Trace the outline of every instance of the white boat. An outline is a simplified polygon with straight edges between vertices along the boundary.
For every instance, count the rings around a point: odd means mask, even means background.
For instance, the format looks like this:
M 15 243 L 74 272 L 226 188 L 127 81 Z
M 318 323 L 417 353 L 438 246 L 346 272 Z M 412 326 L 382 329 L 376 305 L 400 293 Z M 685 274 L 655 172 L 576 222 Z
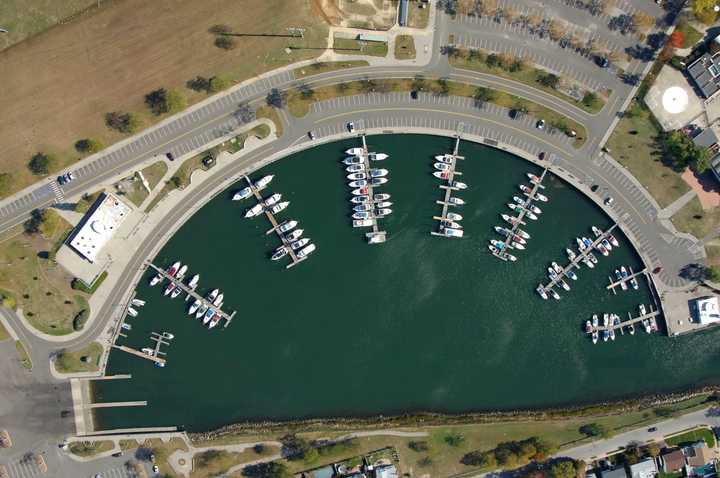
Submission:
M 277 204 L 273 206 L 270 210 L 271 213 L 276 214 L 284 210 L 290 203 L 289 201 L 285 201 Z
M 362 219 L 360 220 L 353 220 L 353 224 L 352 222 L 353 227 L 369 227 L 373 225 L 374 221 L 370 219 Z
M 531 173 L 527 173 L 526 172 L 527 176 L 533 184 L 539 184 L 541 181 L 541 179 L 537 176 Z
M 352 195 L 356 196 L 361 195 L 366 195 L 368 194 L 368 190 L 366 186 L 366 185 L 362 186 L 359 186 L 351 191 Z
M 510 247 L 514 249 L 520 250 L 524 250 L 525 248 L 525 247 L 522 243 L 511 241 L 509 244 Z
M 492 245 L 489 245 L 488 248 L 492 253 L 496 255 L 503 260 L 508 261 L 514 262 L 518 259 L 517 258 L 511 254 L 507 253 L 508 252 L 501 251 Z
M 562 298 L 560 296 L 554 289 L 550 288 L 549 291 L 553 297 L 554 299 L 559 300 Z
M 539 284 L 537 288 L 536 287 L 536 292 L 545 300 L 549 299 L 548 298 L 547 292 L 545 290 L 542 285 L 543 284 Z
M 450 197 L 448 200 L 449 203 L 457 206 L 464 205 L 465 203 L 465 201 L 459 198 L 455 197 Z
M 298 258 L 303 258 L 307 256 L 316 250 L 316 246 L 313 244 L 309 244 L 299 251 L 296 254 Z
M 163 332 L 162 335 L 163 338 L 170 340 L 174 339 L 174 334 L 167 332 Z
M 635 290 L 637 290 L 639 289 L 639 285 L 635 277 L 632 277 L 630 280 L 631 287 Z
M 357 181 L 352 181 L 348 183 L 349 187 L 354 188 L 363 188 L 367 186 L 368 184 L 367 180 L 355 180 Z
M 386 216 L 392 214 L 392 209 L 388 208 L 381 208 L 377 210 L 376 213 L 379 216 Z
M 464 233 L 463 229 L 459 229 L 448 227 L 443 227 L 442 229 L 442 233 L 447 237 L 459 237 L 457 238 L 463 237 Z
M 617 281 L 623 281 L 620 284 L 622 290 L 627 290 L 627 285 L 625 281 L 623 280 L 623 276 L 620 270 L 619 269 L 615 269 L 614 274 L 615 272 L 615 277 Z
M 368 154 L 368 157 L 370 161 L 381 161 L 386 159 L 390 156 L 384 153 L 376 153 L 372 152 Z
M 254 183 L 255 188 L 259 190 L 263 189 L 264 188 L 271 182 L 274 177 L 274 175 L 266 175 L 259 180 Z
M 146 347 L 141 349 L 141 352 L 149 356 L 154 356 L 154 350 L 151 348 Z
M 279 225 L 278 229 L 280 233 L 284 233 L 289 231 L 296 227 L 298 223 L 297 221 L 293 220 L 288 220 Z
M 644 304 L 640 304 L 639 307 L 639 312 L 641 316 L 646 315 L 646 309 Z
M 364 152 L 363 148 L 357 147 L 353 148 L 351 148 L 346 150 L 345 153 L 349 155 L 359 156 L 363 154 L 364 154 Z
M 286 236 L 285 239 L 289 242 L 295 241 L 301 237 L 304 231 L 303 229 L 296 229 Z
M 288 252 L 286 246 L 281 246 L 271 255 L 271 260 L 275 261 L 278 260 L 287 255 Z
M 578 278 L 577 274 L 572 270 L 570 269 L 565 273 L 566 277 L 567 277 L 574 281 L 576 281 Z
M 527 240 L 528 238 L 529 240 L 531 236 L 526 232 L 524 230 L 517 228 L 519 229 L 515 229 L 515 233 L 519 236 Z
M 358 204 L 362 204 L 370 201 L 370 199 L 368 195 L 361 195 L 359 196 L 355 196 L 351 198 L 351 203 Z
M 127 313 L 132 317 L 137 317 L 138 313 L 138 311 L 131 306 L 130 305 L 127 309 Z
M 438 162 L 433 164 L 434 168 L 438 170 L 439 171 L 447 171 L 450 169 L 450 165 L 443 163 Z
M 164 278 L 163 275 L 158 273 L 158 274 L 153 277 L 150 281 L 149 285 L 152 286 L 154 286 L 158 284 L 163 281 Z
M 357 156 L 349 156 L 344 159 L 343 162 L 346 165 L 350 165 L 363 164 L 363 159 Z
M 592 319 L 592 326 L 594 327 L 598 327 L 599 323 L 599 320 L 597 314 L 593 314 Z
M 178 280 L 182 280 L 184 277 L 188 269 L 188 266 L 186 265 L 182 265 L 182 266 L 179 270 L 175 276 Z
M 570 286 L 563 280 L 565 279 L 559 279 L 559 281 L 558 281 L 562 288 L 566 291 L 570 291 Z
M 216 313 L 214 309 L 210 308 L 209 308 L 205 314 L 203 318 L 203 324 L 208 324 L 215 314 Z
M 388 179 L 383 177 L 379 177 L 381 178 L 371 178 L 370 181 L 370 185 L 374 186 L 378 186 L 384 184 L 388 182 Z
M 282 197 L 282 193 L 274 193 L 263 201 L 265 207 L 270 207 L 280 201 Z
M 450 185 L 452 187 L 454 187 L 461 190 L 467 189 L 467 184 L 463 182 L 457 181 L 452 181 Z
M 557 264 L 558 263 L 554 261 L 552 262 L 551 263 L 551 267 L 559 274 L 563 272 L 563 269 Z
M 221 293 L 213 300 L 213 306 L 219 307 L 219 304 L 221 304 L 223 300 L 225 294 Z
M 607 236 L 609 240 L 613 247 L 619 247 L 619 243 L 615 236 L 613 234 L 609 233 L 608 234 Z
M 141 307 L 145 305 L 146 303 L 146 301 L 139 299 L 133 299 L 131 302 L 132 305 Z
M 121 326 L 122 329 L 130 331 L 131 329 L 132 331 L 132 326 L 130 324 L 126 323 L 122 323 Z
M 591 334 L 593 329 L 591 320 L 587 320 L 585 324 L 585 329 L 586 333 Z
M 374 207 L 372 203 L 366 203 L 362 204 L 354 205 L 353 210 L 355 212 L 371 211 L 375 208 Z
M 206 304 L 202 304 L 197 311 L 195 315 L 196 318 L 199 319 L 204 316 L 208 308 L 208 305 Z
M 362 212 L 356 212 L 352 214 L 352 218 L 354 219 L 358 219 L 362 220 L 366 219 L 370 219 L 370 212 L 364 211 Z
M 443 155 L 436 155 L 435 158 L 438 162 L 442 162 L 444 163 L 451 164 L 453 157 L 451 154 L 445 154 Z
M 590 257 L 584 256 L 582 260 L 585 265 L 589 268 L 594 268 L 594 263 L 588 258 Z
M 297 250 L 303 247 L 309 243 L 310 242 L 310 238 L 305 238 L 298 240 L 291 243 L 291 247 L 293 250 Z
M 182 289 L 179 287 L 175 287 L 171 293 L 170 295 L 171 299 L 177 298 L 182 292 Z
M 434 171 L 432 175 L 439 179 L 445 180 L 449 178 L 449 171 Z
M 538 219 L 536 215 L 522 206 L 518 204 L 512 203 L 507 203 L 507 206 L 512 210 L 516 212 L 525 211 L 525 216 L 531 219 L 532 220 L 536 220 Z
M 196 299 L 191 305 L 188 310 L 188 315 L 192 315 L 195 314 L 199 307 L 200 307 L 201 303 L 200 299 Z
M 236 192 L 235 193 L 232 198 L 233 201 L 236 201 L 248 198 L 252 195 L 252 188 L 249 186 L 246 187 Z
M 259 203 L 252 207 L 247 210 L 244 217 L 246 218 L 250 218 L 255 217 L 262 213 L 263 209 L 263 205 Z
M 602 238 L 601 244 L 606 248 L 608 252 L 612 250 L 612 246 L 608 240 L 609 239 L 604 238 L 603 240 Z
M 458 229 L 462 229 L 462 225 L 456 222 L 452 221 L 441 221 L 440 224 L 442 227 Z
M 595 236 L 596 237 L 600 237 L 602 234 L 602 230 L 601 230 L 596 226 L 594 225 L 590 227 L 592 231 Z
M 188 284 L 188 287 L 192 290 L 194 290 L 197 286 L 199 282 L 200 275 L 199 274 L 195 274 L 191 279 Z
M 610 329 L 609 334 L 611 340 L 614 341 L 616 336 L 615 334 L 615 330 L 614 329 Z
M 390 172 L 386 169 L 381 169 L 370 169 L 368 172 L 370 178 L 375 178 L 387 176 L 386 175 Z
M 362 180 L 367 179 L 367 174 L 363 172 L 355 172 L 357 173 L 352 173 L 347 175 L 346 178 L 352 181 Z
M 491 239 L 489 243 L 499 251 L 503 251 L 506 247 L 505 243 L 501 241 L 499 241 L 495 239 Z
M 388 201 L 382 201 L 375 204 L 375 207 L 380 208 L 387 208 L 392 206 L 393 204 L 392 202 Z
M 346 167 L 346 172 L 351 173 L 361 172 L 365 170 L 365 168 L 364 164 L 360 163 L 361 164 L 352 164 Z
M 522 221 L 519 221 L 518 218 L 505 214 L 501 214 L 502 219 L 504 220 L 513 226 L 515 226 L 519 224 L 526 224 Z
M 591 335 L 592 343 L 595 344 L 597 343 L 599 338 L 599 334 L 598 331 L 593 331 Z
M 454 221 L 460 221 L 464 218 L 460 214 L 452 212 L 448 212 L 446 216 L 447 218 L 448 219 Z
M 220 291 L 219 289 L 213 289 L 206 297 L 206 299 L 210 302 L 214 301 L 215 299 L 218 295 Z
M 577 257 L 576 253 L 572 250 L 570 248 L 566 248 L 565 250 L 569 260 L 572 261 Z
M 208 328 L 211 329 L 215 327 L 219 322 L 221 319 L 221 318 L 217 313 L 210 321 L 208 325 Z
M 174 282 L 170 282 L 165 288 L 163 294 L 165 296 L 167 296 L 171 294 L 171 293 L 176 287 Z
M 373 195 L 373 201 L 386 201 L 390 199 L 391 197 L 391 195 L 387 193 L 379 193 Z
M 635 334 L 635 330 L 634 323 L 633 325 L 632 323 L 627 326 L 628 332 L 631 334 L 629 335 L 633 335 Z
M 588 252 L 587 255 L 588 259 L 589 258 L 593 264 L 597 264 L 598 263 L 598 259 L 596 257 L 592 252 Z
M 548 197 L 540 193 L 536 192 L 533 198 L 542 202 L 548 202 Z M 529 198 L 530 197 L 530 193 L 528 192 L 524 192 L 524 195 L 528 197 Z

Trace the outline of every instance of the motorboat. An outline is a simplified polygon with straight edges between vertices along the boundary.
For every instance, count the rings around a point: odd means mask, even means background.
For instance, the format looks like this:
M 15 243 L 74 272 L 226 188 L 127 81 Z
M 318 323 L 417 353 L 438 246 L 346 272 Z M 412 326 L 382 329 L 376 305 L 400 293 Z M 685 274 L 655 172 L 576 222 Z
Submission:
M 370 169 L 368 172 L 370 178 L 377 178 L 386 176 L 390 172 L 386 169 L 379 168 L 381 169 Z
M 587 247 L 591 247 L 592 245 L 592 241 L 591 241 L 587 238 L 583 236 L 582 238 L 583 244 Z
M 370 201 L 370 199 L 368 195 L 362 195 L 358 196 L 353 196 L 351 199 L 351 203 L 358 204 L 360 204 L 365 203 Z
M 287 208 L 287 206 L 291 203 L 288 201 L 283 201 L 271 207 L 270 211 L 272 214 L 276 214 L 282 211 Z
M 349 155 L 359 156 L 363 154 L 364 154 L 364 149 L 359 147 L 354 147 L 356 148 L 351 148 L 346 150 L 345 153 Z
M 587 247 L 584 242 L 580 238 L 576 238 L 576 242 L 578 247 L 581 252 L 585 250 Z
M 252 195 L 252 187 L 248 186 L 241 189 L 234 193 L 232 200 L 235 201 L 246 199 Z
M 298 239 L 303 235 L 304 231 L 303 229 L 296 229 L 286 236 L 285 237 L 285 238 L 289 243 Z
M 252 207 L 247 210 L 245 214 L 245 218 L 250 218 L 255 217 L 262 213 L 263 209 L 263 205 L 259 203 Z
M 274 175 L 266 175 L 259 180 L 254 183 L 255 188 L 259 190 L 263 189 L 271 182 L 274 177 Z
M 309 244 L 297 252 L 296 256 L 301 259 L 308 256 L 310 254 L 316 250 L 316 246 L 313 244 Z
M 569 260 L 572 261 L 574 261 L 577 256 L 575 252 L 569 248 L 566 248 L 565 250 Z
M 198 308 L 198 309 L 195 315 L 196 318 L 198 319 L 202 318 L 208 309 L 208 305 L 204 303 Z
M 263 201 L 265 207 L 270 207 L 277 203 L 281 200 L 283 194 L 279 193 L 275 193 Z
M 284 221 L 284 222 L 278 226 L 278 230 L 280 233 L 284 233 L 289 231 L 296 227 L 298 223 L 297 221 L 293 220 Z
M 639 289 L 639 285 L 635 277 L 633 277 L 630 279 L 630 283 L 631 287 L 635 290 L 637 290 Z
M 218 307 L 219 307 L 221 303 L 222 303 L 224 298 L 224 294 L 222 293 L 221 293 L 212 301 L 213 306 Z
M 291 249 L 296 250 L 300 249 L 306 245 L 310 242 L 310 238 L 305 238 L 298 240 L 291 243 Z
M 434 168 L 438 170 L 439 171 L 447 171 L 450 169 L 450 165 L 446 163 L 437 162 L 433 164 Z
M 377 202 L 375 205 L 376 208 L 387 208 L 393 205 L 393 203 L 389 201 L 380 201 L 382 202 Z
M 627 285 L 623 280 L 623 278 L 620 270 L 615 268 L 614 272 L 616 280 L 619 282 L 622 290 L 627 290 Z
M 646 315 L 646 308 L 644 304 L 640 304 L 638 308 L 639 308 L 639 312 L 640 316 L 642 316 Z
M 165 287 L 163 295 L 166 296 L 170 295 L 172 292 L 176 287 L 175 283 L 173 282 L 171 282 Z
M 286 246 L 281 246 L 275 250 L 271 257 L 271 260 L 275 261 L 280 259 L 287 255 L 288 252 Z
M 593 225 L 592 227 L 591 225 L 591 229 L 596 238 L 601 236 L 603 232 L 597 226 Z
M 362 172 L 366 169 L 365 168 L 364 164 L 360 163 L 361 164 L 350 164 L 352 165 L 346 167 L 346 172 L 351 173 Z
M 539 207 L 532 205 L 530 200 L 524 200 L 521 198 L 517 196 L 513 196 L 513 200 L 518 204 L 528 210 L 536 214 L 540 214 L 543 212 L 542 211 Z
M 593 328 L 592 325 L 591 320 L 587 320 L 585 324 L 585 332 L 589 334 L 592 333 Z
M 595 247 L 603 256 L 607 256 L 609 255 L 609 251 L 608 250 L 602 243 L 598 243 Z
M 495 247 L 498 251 L 503 251 L 506 247 L 506 246 L 504 242 L 493 239 L 491 241 L 490 239 L 490 244 Z
M 501 214 L 502 219 L 504 220 L 513 226 L 517 226 L 519 224 L 526 224 L 522 221 L 518 220 L 518 218 L 505 214 Z
M 609 233 L 608 232 L 607 237 L 614 248 L 615 247 L 619 247 L 619 242 L 615 236 L 613 234 Z
M 146 301 L 139 299 L 135 299 L 137 298 L 133 299 L 132 299 L 131 303 L 133 306 L 137 306 L 141 307 L 145 305 L 146 303 Z
M 548 276 L 551 281 L 556 281 L 556 280 L 558 277 L 558 275 L 556 271 L 550 267 L 547 268 L 548 274 Z
M 537 192 L 533 195 L 533 199 L 538 200 L 542 202 L 548 202 L 548 197 L 538 192 Z M 529 198 L 530 198 L 531 193 L 530 192 L 526 192 L 523 194 Z
M 559 274 L 560 274 L 563 272 L 563 268 L 557 264 L 558 263 L 554 261 L 551 263 L 551 267 Z
M 459 198 L 455 197 L 450 197 L 448 200 L 449 203 L 458 206 L 460 206 L 465 204 L 465 201 Z
M 164 277 L 162 274 L 159 273 L 151 278 L 149 285 L 152 286 L 154 286 L 158 284 L 163 281 Z
M 592 343 L 595 344 L 597 343 L 599 338 L 599 334 L 597 330 L 595 331 L 593 331 L 591 335 Z
M 354 188 L 365 188 L 368 184 L 367 180 L 356 180 L 348 183 L 349 187 Z
M 574 281 L 576 281 L 578 278 L 577 274 L 571 269 L 568 269 L 565 275 L 567 277 Z
M 586 256 L 584 256 L 582 260 L 583 263 L 589 268 L 594 268 L 594 265 L 592 261 Z
M 373 225 L 374 221 L 371 219 L 362 219 L 360 220 L 353 220 L 353 224 L 352 222 L 353 227 L 369 227 Z
M 131 306 L 128 306 L 127 311 L 128 315 L 129 315 L 132 317 L 137 317 L 138 313 L 138 311 Z
M 439 179 L 446 180 L 449 178 L 449 171 L 434 171 L 432 175 Z
M 610 329 L 609 332 L 609 336 L 612 341 L 614 341 L 616 337 L 615 331 L 614 329 Z
M 188 266 L 186 265 L 182 265 L 182 267 L 180 268 L 175 276 L 176 279 L 181 280 L 183 279 L 188 269 Z
M 217 297 L 220 291 L 218 288 L 214 289 L 206 296 L 207 301 L 211 302 L 214 301 Z
M 550 288 L 549 291 L 552 297 L 556 300 L 560 300 L 561 298 L 559 294 L 552 288 Z
M 175 287 L 171 293 L 170 295 L 171 299 L 177 298 L 182 292 L 182 289 L 179 287 Z
M 628 331 L 630 334 L 630 335 L 634 335 L 635 333 L 635 329 L 634 324 L 630 323 L 627 327 Z
M 141 352 L 149 356 L 154 356 L 155 352 L 152 348 L 146 347 L 141 349 Z
M 626 267 L 625 266 L 621 266 L 620 271 L 623 279 L 626 280 L 628 279 L 629 275 Z
M 200 299 L 196 299 L 190 306 L 188 310 L 188 315 L 192 315 L 196 313 L 201 304 L 202 303 Z
M 586 255 L 590 259 L 593 264 L 597 264 L 598 263 L 598 259 L 597 258 L 593 253 L 589 251 Z
M 208 328 L 211 329 L 215 327 L 220 322 L 221 318 L 219 314 L 217 314 L 213 316 L 208 325 Z
M 610 318 L 608 313 L 604 313 L 603 316 L 603 325 L 604 327 L 608 327 L 610 323 Z
M 641 322 L 646 333 L 650 334 L 651 332 L 652 334 L 652 328 L 648 319 L 645 319 Z
M 562 278 L 558 280 L 558 282 L 565 291 L 570 291 L 570 286 Z
M 371 178 L 370 181 L 370 185 L 374 186 L 378 186 L 384 184 L 388 182 L 388 179 L 383 177 L 379 177 L 381 178 Z
M 525 248 L 525 246 L 521 243 L 510 241 L 509 246 L 510 247 L 514 249 L 520 250 L 524 250 Z
M 379 193 L 373 195 L 373 201 L 385 201 L 390 199 L 391 197 L 391 195 L 387 193 Z
M 363 172 L 357 172 L 346 175 L 347 179 L 354 181 L 367 179 L 367 174 Z
M 453 221 L 441 221 L 440 223 L 441 227 L 447 228 L 462 229 L 462 225 Z
M 613 250 L 612 249 L 612 245 L 609 243 L 608 239 L 604 238 L 603 240 L 602 238 L 601 244 L 609 251 Z
M 452 187 L 454 187 L 458 189 L 463 190 L 467 189 L 467 184 L 463 182 L 457 181 L 452 181 L 450 185 Z
M 538 218 L 535 214 L 523 207 L 517 204 L 513 203 L 507 203 L 507 206 L 512 210 L 518 212 L 524 211 L 525 212 L 525 216 L 532 220 L 537 220 Z
M 363 160 L 361 157 L 357 156 L 350 156 L 345 158 L 342 162 L 346 165 L 351 165 L 364 164 Z
M 446 216 L 447 219 L 454 221 L 460 221 L 464 218 L 458 213 L 452 212 L 448 212 Z
M 384 153 L 380 153 L 370 152 L 368 155 L 368 159 L 371 161 L 381 161 L 386 159 L 390 156 L 389 155 Z
M 651 317 L 649 318 L 650 326 L 652 331 L 658 331 L 658 328 L 657 323 L 655 317 Z
M 386 216 L 392 214 L 392 209 L 388 208 L 381 208 L 376 210 L 376 215 L 381 216 Z
M 199 274 L 195 274 L 188 283 L 188 287 L 192 290 L 194 290 L 197 286 L 199 282 L 200 275 Z
M 366 211 L 361 211 L 363 212 L 356 212 L 352 214 L 352 218 L 355 219 L 370 219 L 371 217 L 370 212 Z
M 545 300 L 549 299 L 548 298 L 548 296 L 545 290 L 542 285 L 543 284 L 539 284 L 537 288 L 536 287 L 536 292 Z
M 446 163 L 450 165 L 453 159 L 453 156 L 449 154 L 444 154 L 442 155 L 436 155 L 435 158 L 436 161 Z
M 593 314 L 592 319 L 592 326 L 596 328 L 598 327 L 599 323 L 599 319 L 597 315 L 598 314 Z
M 450 227 L 442 227 L 442 234 L 446 237 L 455 237 L 459 238 L 463 237 L 464 233 L 465 232 L 461 229 Z
M 607 342 L 610 337 L 610 331 L 608 330 L 603 330 L 603 341 L 606 342 Z
M 487 246 L 491 252 L 500 258 L 505 261 L 515 262 L 517 259 L 515 256 L 506 252 L 502 251 L 491 245 Z M 552 288 L 551 291 L 552 293 Z
M 166 270 L 167 275 L 173 277 L 177 274 L 178 271 L 181 267 L 181 262 L 177 261 L 171 266 Z
M 531 173 L 527 173 L 526 172 L 527 176 L 533 184 L 538 184 L 541 182 L 541 178 Z
M 363 203 L 365 204 L 360 204 L 356 205 L 353 207 L 353 211 L 358 212 L 369 211 L 373 211 L 374 207 L 372 203 Z
M 121 326 L 122 329 L 130 331 L 132 328 L 131 324 L 126 323 L 122 323 Z
M 215 314 L 216 312 L 213 308 L 209 308 L 205 314 L 203 318 L 203 324 L 208 324 Z
M 368 190 L 367 187 L 361 186 L 363 187 L 359 186 L 357 188 L 352 190 L 351 193 L 351 194 L 355 196 L 362 195 L 366 195 L 368 194 Z

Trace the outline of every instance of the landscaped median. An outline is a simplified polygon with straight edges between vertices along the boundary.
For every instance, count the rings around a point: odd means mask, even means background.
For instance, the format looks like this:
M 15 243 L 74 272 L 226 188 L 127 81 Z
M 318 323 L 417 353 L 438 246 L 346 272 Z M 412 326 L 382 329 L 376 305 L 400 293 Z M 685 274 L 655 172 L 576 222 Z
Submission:
M 287 95 L 287 108 L 294 117 L 302 117 L 308 114 L 311 106 L 315 102 L 327 100 L 335 98 L 362 94 L 421 91 L 441 96 L 457 96 L 475 99 L 480 110 L 484 103 L 490 103 L 513 110 L 520 114 L 527 114 L 538 119 L 544 119 L 550 127 L 554 127 L 562 131 L 574 130 L 577 134 L 573 144 L 577 149 L 585 143 L 587 134 L 584 126 L 574 120 L 570 119 L 551 109 L 517 96 L 511 95 L 505 92 L 458 82 L 438 79 L 413 78 L 415 79 L 369 79 L 340 83 L 313 89 L 307 86 L 290 91 Z
M 355 60 L 351 61 L 321 62 L 310 63 L 310 65 L 297 68 L 292 71 L 296 79 L 301 79 L 310 76 L 342 70 L 360 67 L 369 66 L 369 62 L 362 60 Z
M 95 372 L 99 370 L 99 364 L 103 349 L 101 345 L 97 342 L 93 342 L 81 349 L 75 350 L 64 350 L 58 353 L 54 361 L 55 370 L 60 373 L 65 373 L 63 374 L 86 372 Z

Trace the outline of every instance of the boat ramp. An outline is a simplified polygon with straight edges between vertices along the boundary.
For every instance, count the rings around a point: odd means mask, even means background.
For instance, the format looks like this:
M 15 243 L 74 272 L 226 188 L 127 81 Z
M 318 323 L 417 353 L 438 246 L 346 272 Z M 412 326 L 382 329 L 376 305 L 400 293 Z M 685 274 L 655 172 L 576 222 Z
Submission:
M 456 138 L 455 145 L 452 153 L 442 157 L 449 162 L 437 163 L 434 164 L 448 164 L 447 171 L 440 171 L 443 176 L 442 179 L 446 181 L 446 184 L 440 184 L 439 188 L 444 191 L 443 199 L 435 202 L 442 206 L 441 216 L 433 216 L 433 219 L 438 221 L 438 231 L 431 231 L 431 235 L 442 237 L 451 237 L 458 238 L 463 237 L 463 232 L 461 227 L 446 227 L 447 224 L 458 223 L 457 218 L 453 219 L 448 217 L 448 211 L 451 206 L 458 206 L 451 201 L 453 192 L 462 189 L 456 186 L 455 176 L 461 176 L 462 172 L 456 170 L 457 160 L 464 160 L 465 158 L 459 155 L 459 147 L 461 138 L 459 134 Z

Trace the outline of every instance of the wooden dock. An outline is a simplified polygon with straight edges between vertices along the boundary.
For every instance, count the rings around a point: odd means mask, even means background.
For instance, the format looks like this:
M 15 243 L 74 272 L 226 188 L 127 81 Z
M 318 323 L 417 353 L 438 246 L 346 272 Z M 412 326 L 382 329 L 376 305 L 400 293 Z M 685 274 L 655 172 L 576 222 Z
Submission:
M 567 272 L 575 268 L 580 269 L 579 263 L 584 260 L 595 247 L 605 239 L 608 237 L 617 226 L 617 224 L 615 224 L 605 231 L 592 242 L 590 246 L 581 251 L 579 251 L 575 258 L 571 261 L 559 272 L 555 278 L 550 280 L 550 282 L 541 287 L 545 290 L 549 290 L 566 277 Z
M 643 320 L 650 319 L 654 318 L 661 313 L 658 311 L 653 311 L 651 308 L 651 311 L 643 315 L 640 315 L 636 317 L 632 317 L 629 313 L 629 319 L 618 324 L 611 324 L 606 327 L 602 325 L 598 325 L 597 327 L 592 327 L 589 333 L 596 332 L 594 331 L 601 332 L 607 330 L 617 330 L 630 325 L 634 325 L 643 321 Z
M 627 286 L 631 280 L 637 277 L 642 276 L 647 274 L 647 270 L 646 268 L 639 272 L 633 272 L 632 268 L 629 268 L 630 274 L 626 277 L 619 280 L 615 280 L 611 277 L 609 277 L 610 284 L 605 289 L 612 290 L 614 294 L 616 292 L 615 288 L 619 286 L 622 288 L 622 283 L 626 284 L 626 288 L 622 290 L 627 290 Z
M 149 355 L 143 352 L 124 345 L 119 345 L 113 344 L 113 348 L 115 348 L 131 354 L 154 362 L 160 364 L 165 365 L 166 359 Z
M 236 313 L 236 310 L 229 314 L 226 312 L 214 306 L 211 301 L 209 301 L 194 290 L 192 289 L 180 280 L 170 275 L 163 269 L 155 265 L 151 262 L 147 260 L 146 265 L 154 269 L 155 270 L 166 279 L 174 283 L 176 288 L 177 287 L 183 290 L 183 291 L 209 308 L 213 308 L 220 317 L 225 320 L 224 328 L 229 325 Z
M 444 190 L 443 200 L 436 201 L 436 204 L 442 205 L 442 211 L 440 216 L 433 216 L 433 219 L 438 220 L 438 231 L 431 231 L 431 235 L 442 237 L 459 237 L 457 236 L 447 236 L 442 232 L 444 228 L 441 223 L 445 221 L 451 221 L 447 217 L 449 206 L 457 206 L 454 204 L 449 202 L 453 192 L 459 190 L 459 188 L 452 186 L 455 175 L 460 176 L 463 174 L 456 170 L 457 159 L 466 159 L 462 156 L 459 156 L 459 147 L 461 138 L 458 133 L 453 151 L 453 152 L 450 156 L 451 160 L 448 172 L 447 184 L 443 184 L 439 185 L 439 189 Z
M 267 232 L 275 232 L 285 247 L 292 261 L 290 264 L 286 265 L 286 270 L 305 260 L 308 257 L 299 258 L 291 246 L 289 241 L 285 238 L 284 234 L 280 232 L 279 227 L 280 225 L 271 211 L 267 208 L 263 206 L 263 211 L 271 224 L 272 228 Z M 246 174 L 244 177 L 254 196 L 259 204 L 263 204 L 265 200 L 264 199 L 254 184 Z

